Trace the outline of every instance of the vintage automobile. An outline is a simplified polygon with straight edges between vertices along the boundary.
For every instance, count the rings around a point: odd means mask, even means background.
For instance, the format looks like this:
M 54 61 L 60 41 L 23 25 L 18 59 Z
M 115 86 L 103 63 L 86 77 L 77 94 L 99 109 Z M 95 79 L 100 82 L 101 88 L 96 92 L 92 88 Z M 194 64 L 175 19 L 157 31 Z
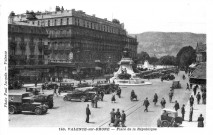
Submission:
M 178 115 L 177 111 L 170 109 L 164 108 L 163 110 L 162 108 L 162 113 L 160 117 L 157 121 L 157 127 L 177 127 L 181 125 L 183 120 L 182 117 L 178 117 Z
M 26 92 L 31 93 L 30 95 L 29 93 L 29 96 L 33 96 L 34 97 L 34 101 L 37 102 L 39 102 L 48 106 L 49 109 L 53 108 L 54 104 L 53 99 L 53 94 L 43 94 L 45 93 L 41 92 L 43 90 L 39 87 L 28 87 L 26 88 Z
M 87 100 L 92 100 L 96 94 L 96 92 L 87 90 L 76 90 L 70 93 L 68 93 L 64 96 L 63 100 L 65 101 L 69 101 L 78 100 L 79 101 L 80 100 L 82 102 L 89 101 Z
M 166 81 L 173 80 L 175 79 L 175 76 L 171 74 L 166 74 L 162 76 L 161 79 L 164 80 L 168 80 Z
M 89 87 L 90 86 L 89 83 L 85 82 L 80 82 L 82 83 L 77 84 L 77 87 Z
M 173 81 L 172 88 L 177 89 L 181 88 L 181 86 L 180 81 Z
M 100 90 L 104 91 L 105 94 L 109 94 L 113 92 L 116 92 L 118 89 L 119 85 L 118 84 L 110 83 L 104 83 L 102 84 L 97 84 L 95 87 Z
M 57 90 L 58 86 L 58 84 L 56 83 L 45 83 L 43 84 L 42 85 L 42 89 L 44 89 L 49 90 L 54 89 L 55 86 Z
M 61 82 L 59 87 L 59 91 L 58 89 L 59 93 L 64 92 L 69 92 L 74 90 L 75 89 L 74 84 L 74 83 L 65 82 Z
M 43 104 L 38 102 L 34 102 L 34 98 L 33 97 L 29 97 L 27 93 L 13 93 L 15 94 L 10 93 L 9 96 L 9 114 L 13 114 L 22 112 L 23 111 L 29 111 L 33 112 L 37 115 L 45 114 L 47 112 L 48 108 L 47 106 Z

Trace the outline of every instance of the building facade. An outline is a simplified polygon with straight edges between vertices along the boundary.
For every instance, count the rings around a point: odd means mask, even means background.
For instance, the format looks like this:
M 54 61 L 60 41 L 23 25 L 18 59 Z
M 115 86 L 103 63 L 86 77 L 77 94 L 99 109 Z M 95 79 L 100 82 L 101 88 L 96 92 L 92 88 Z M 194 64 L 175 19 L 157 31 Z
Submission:
M 41 26 L 45 28 L 48 34 L 48 46 L 45 52 L 49 65 L 54 65 L 57 67 L 51 72 L 53 76 L 61 78 L 72 78 L 72 70 L 88 70 L 86 71 L 93 75 L 96 69 L 102 69 L 104 72 L 108 69 L 105 67 L 112 67 L 109 65 L 116 65 L 122 56 L 122 52 L 124 48 L 129 48 L 131 51 L 131 57 L 135 57 L 137 53 L 137 46 L 138 44 L 136 38 L 129 36 L 124 28 L 124 24 L 120 23 L 117 19 L 110 21 L 96 17 L 95 15 L 87 15 L 84 11 L 69 10 L 65 10 L 57 6 L 55 12 L 36 12 L 38 13 L 28 12 L 25 14 L 18 15 L 14 15 L 10 17 L 9 21 L 13 21 L 26 22 L 31 25 Z
M 41 76 L 43 76 L 46 69 L 43 68 L 46 63 L 47 65 L 47 61 L 45 61 L 44 50 L 46 44 L 47 47 L 48 35 L 45 29 L 41 27 L 29 25 L 29 24 L 18 22 L 14 23 L 12 23 L 8 24 L 8 45 L 9 65 L 9 79 L 20 79 L 25 81 L 26 82 L 31 80 L 35 80 L 37 78 L 41 78 Z
M 196 52 L 196 57 L 197 55 L 196 60 L 196 62 L 200 63 L 201 62 L 206 62 L 206 44 L 202 43 L 197 43 Z

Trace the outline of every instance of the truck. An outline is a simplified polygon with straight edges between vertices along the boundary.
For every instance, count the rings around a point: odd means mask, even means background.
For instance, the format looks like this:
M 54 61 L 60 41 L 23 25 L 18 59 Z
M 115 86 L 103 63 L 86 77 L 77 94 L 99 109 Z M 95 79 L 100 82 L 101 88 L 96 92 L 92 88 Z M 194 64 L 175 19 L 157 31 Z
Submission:
M 35 102 L 33 97 L 29 96 L 29 94 L 27 93 L 10 93 L 9 96 L 9 105 L 8 110 L 9 114 L 21 113 L 23 111 L 28 111 L 33 112 L 37 115 L 39 115 L 47 113 L 48 109 L 49 108 L 45 105 L 41 103 L 37 102 Z
M 53 108 L 54 104 L 53 99 L 53 94 L 45 94 L 41 93 L 42 90 L 41 89 L 43 88 L 39 87 L 30 87 L 26 88 L 26 93 L 31 93 L 31 97 L 32 96 L 34 97 L 34 101 L 37 102 L 39 102 L 48 106 L 49 109 Z

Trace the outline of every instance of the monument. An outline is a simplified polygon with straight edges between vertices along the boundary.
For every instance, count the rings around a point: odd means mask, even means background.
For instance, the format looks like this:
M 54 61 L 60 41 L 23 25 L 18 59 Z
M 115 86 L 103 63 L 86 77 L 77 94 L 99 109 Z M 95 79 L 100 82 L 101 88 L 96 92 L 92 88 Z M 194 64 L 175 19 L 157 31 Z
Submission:
M 137 76 L 137 73 L 135 73 L 132 66 L 134 63 L 134 61 L 130 58 L 128 49 L 124 49 L 123 53 L 123 57 L 122 57 L 121 61 L 118 62 L 119 66 L 120 64 L 118 71 L 113 73 L 115 74 L 114 75 L 111 79 L 110 77 L 110 82 L 115 82 L 113 83 L 118 84 L 122 86 L 122 85 L 125 86 L 136 86 L 149 85 L 153 83 L 149 82 L 146 82 L 142 79 Z

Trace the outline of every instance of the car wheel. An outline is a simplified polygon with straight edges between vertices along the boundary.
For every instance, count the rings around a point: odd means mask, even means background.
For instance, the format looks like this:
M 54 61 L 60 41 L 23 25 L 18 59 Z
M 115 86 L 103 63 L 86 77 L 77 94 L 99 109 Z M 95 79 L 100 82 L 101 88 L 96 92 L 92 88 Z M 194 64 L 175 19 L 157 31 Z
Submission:
M 41 115 L 42 113 L 42 112 L 41 108 L 36 108 L 35 111 L 36 116 L 37 115 Z
M 80 98 L 81 102 L 85 102 L 86 101 L 86 97 L 84 96 L 83 96 Z
M 164 127 L 169 127 L 169 122 L 167 121 L 162 121 L 161 126 Z
M 53 109 L 53 104 L 52 103 L 47 106 L 51 109 L 52 107 Z
M 62 99 L 65 101 L 68 101 L 68 98 L 66 96 Z
M 15 114 L 15 107 L 9 107 L 9 114 Z

